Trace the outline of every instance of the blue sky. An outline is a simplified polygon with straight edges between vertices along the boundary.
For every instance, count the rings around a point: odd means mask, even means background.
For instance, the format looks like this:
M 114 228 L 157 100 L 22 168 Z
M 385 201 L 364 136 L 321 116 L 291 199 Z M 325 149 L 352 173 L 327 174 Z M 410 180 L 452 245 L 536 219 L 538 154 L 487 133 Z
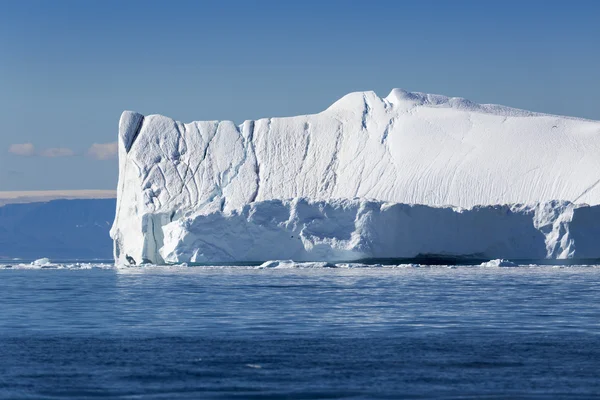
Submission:
M 0 190 L 111 189 L 117 185 L 117 160 L 111 157 L 120 114 L 125 108 L 146 114 L 159 113 L 181 120 L 230 119 L 240 123 L 245 119 L 319 112 L 347 92 L 373 90 L 383 97 L 394 87 L 464 97 L 477 102 L 502 104 L 536 111 L 600 119 L 600 2 L 592 1 L 346 1 L 99 1 L 19 1 L 0 1 Z

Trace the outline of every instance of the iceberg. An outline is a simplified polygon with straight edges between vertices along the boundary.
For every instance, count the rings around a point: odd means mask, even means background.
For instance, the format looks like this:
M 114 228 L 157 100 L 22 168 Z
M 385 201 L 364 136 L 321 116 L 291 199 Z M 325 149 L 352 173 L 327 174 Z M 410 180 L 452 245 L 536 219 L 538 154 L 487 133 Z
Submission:
M 481 267 L 516 267 L 519 265 L 508 260 L 500 259 L 495 259 L 480 264 Z
M 371 92 L 350 93 L 319 114 L 291 117 L 250 120 L 238 125 L 231 121 L 205 121 L 182 123 L 160 115 L 144 116 L 134 112 L 123 112 L 119 125 L 119 177 L 116 214 L 111 233 L 116 263 L 155 263 L 259 261 L 278 259 L 323 262 L 364 258 L 411 257 L 430 254 L 480 257 L 490 259 L 513 258 L 591 258 L 599 255 L 594 246 L 600 234 L 594 223 L 600 202 L 600 122 L 531 112 L 497 105 L 477 104 L 468 100 L 395 89 L 384 99 Z
M 239 210 L 193 215 L 177 219 L 163 226 L 163 243 L 156 254 L 147 254 L 153 259 L 160 259 L 168 263 L 254 262 L 269 259 L 293 260 L 298 262 L 319 261 L 331 262 L 378 258 L 415 258 L 431 256 L 466 257 L 480 259 L 563 259 L 575 257 L 589 259 L 600 258 L 600 246 L 596 246 L 600 233 L 597 222 L 600 218 L 600 206 L 575 205 L 568 202 L 551 202 L 532 205 L 478 206 L 467 209 L 359 200 L 340 200 L 318 201 L 300 198 L 286 201 L 274 200 L 250 203 Z
M 47 266 L 52 264 L 48 258 L 42 258 L 40 259 L 34 260 L 31 264 L 35 266 Z

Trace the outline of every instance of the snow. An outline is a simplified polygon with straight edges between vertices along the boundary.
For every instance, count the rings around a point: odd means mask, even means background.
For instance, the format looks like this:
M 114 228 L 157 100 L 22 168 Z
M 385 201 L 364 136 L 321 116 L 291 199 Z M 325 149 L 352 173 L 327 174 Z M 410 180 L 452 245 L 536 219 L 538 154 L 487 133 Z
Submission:
M 473 258 L 550 259 L 582 258 L 589 259 L 600 258 L 600 247 L 594 245 L 595 239 L 600 237 L 595 221 L 600 220 L 600 206 L 575 205 L 568 202 L 552 202 L 533 205 L 493 206 L 480 206 L 467 209 L 451 207 L 440 207 L 361 200 L 343 200 L 315 201 L 302 198 L 291 200 L 272 200 L 248 204 L 239 210 L 194 215 L 174 220 L 163 227 L 164 237 L 158 255 L 149 254 L 150 258 L 159 258 L 168 263 L 256 262 L 262 260 L 291 260 L 266 262 L 262 267 L 283 267 L 285 263 L 316 261 L 329 262 L 375 258 L 410 258 L 447 256 Z M 596 238 L 589 236 L 589 232 L 597 232 Z
M 518 265 L 508 260 L 500 259 L 494 259 L 496 260 L 491 260 L 487 262 L 481 263 L 480 266 L 485 267 L 517 267 Z
M 32 265 L 37 266 L 47 266 L 52 264 L 48 258 L 42 258 L 40 259 L 34 260 L 32 263 Z
M 394 90 L 384 99 L 371 92 L 350 93 L 319 114 L 284 118 L 268 118 L 236 124 L 230 121 L 203 121 L 184 124 L 160 115 L 143 116 L 133 112 L 122 113 L 119 136 L 119 178 L 117 212 L 112 232 L 116 262 L 126 263 L 127 255 L 136 261 L 160 263 L 193 260 L 240 260 L 261 256 L 260 260 L 295 258 L 323 261 L 356 257 L 437 252 L 463 255 L 481 251 L 499 258 L 527 252 L 517 244 L 500 246 L 505 253 L 487 248 L 494 233 L 488 233 L 480 240 L 472 233 L 485 231 L 482 218 L 493 218 L 494 210 L 513 210 L 515 206 L 474 208 L 499 204 L 529 204 L 520 211 L 511 211 L 510 216 L 493 219 L 506 237 L 525 241 L 522 235 L 543 236 L 544 247 L 528 250 L 530 255 L 554 258 L 580 257 L 593 251 L 594 237 L 578 227 L 600 231 L 575 215 L 596 212 L 594 207 L 576 208 L 573 204 L 600 204 L 600 122 L 531 112 L 495 105 L 479 105 L 464 99 Z M 381 219 L 386 231 L 365 223 L 371 230 L 357 231 L 360 204 L 412 210 L 419 216 L 410 218 L 419 239 L 403 227 Z M 297 223 L 320 227 L 315 235 L 298 238 L 300 231 L 278 225 L 281 221 L 292 220 L 295 211 L 315 214 Z M 434 226 L 432 216 L 438 214 L 456 221 L 464 237 L 451 240 L 453 235 L 443 226 Z M 380 211 L 371 213 L 376 218 L 402 215 Z M 374 233 L 396 236 L 396 242 L 385 237 L 371 239 Z M 555 224 L 571 228 L 569 234 L 552 228 Z M 532 228 L 532 223 L 547 227 L 548 232 Z M 440 243 L 432 239 L 436 234 L 444 238 Z M 467 215 L 479 215 L 467 224 Z M 283 243 L 282 232 L 292 235 Z M 569 240 L 578 242 L 576 253 Z M 416 227 L 421 223 L 430 230 Z M 532 239 L 522 243 L 539 243 Z M 264 222 L 255 222 L 260 215 Z
M 266 261 L 257 267 L 257 269 L 274 268 L 284 269 L 295 268 L 338 268 L 338 265 L 326 262 L 298 262 L 291 260 L 270 260 Z

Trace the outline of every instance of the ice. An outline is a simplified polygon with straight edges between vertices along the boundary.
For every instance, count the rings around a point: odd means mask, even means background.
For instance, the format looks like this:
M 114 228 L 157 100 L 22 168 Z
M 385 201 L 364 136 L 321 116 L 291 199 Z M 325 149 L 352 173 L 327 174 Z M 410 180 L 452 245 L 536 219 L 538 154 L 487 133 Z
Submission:
M 326 262 L 296 262 L 293 260 L 270 260 L 266 261 L 256 268 L 258 269 L 273 268 L 278 268 L 282 269 L 289 268 L 335 268 L 339 267 L 335 264 Z
M 600 218 L 600 206 L 577 205 L 567 202 L 553 202 L 530 205 L 481 206 L 470 208 L 440 207 L 371 201 L 365 199 L 317 201 L 307 199 L 279 200 L 252 203 L 231 212 L 216 212 L 206 215 L 200 213 L 177 219 L 165 225 L 158 257 L 169 263 L 201 263 L 292 259 L 297 262 L 330 262 L 371 258 L 413 258 L 427 256 L 450 256 L 476 258 L 550 259 L 583 258 L 600 258 L 600 247 L 595 245 L 596 223 Z M 285 262 L 277 260 L 278 266 Z
M 51 262 L 47 259 L 43 259 L 28 263 L 0 264 L 0 270 L 40 270 L 78 270 L 101 269 L 113 269 L 115 268 L 114 264 L 85 262 L 81 263 L 55 263 Z M 48 262 L 44 261 L 48 260 Z
M 32 265 L 39 266 L 48 266 L 51 264 L 49 259 L 47 258 L 41 258 L 32 262 Z
M 268 118 L 236 124 L 230 121 L 203 121 L 184 124 L 160 115 L 145 116 L 126 111 L 120 121 L 118 205 L 112 232 L 115 259 L 121 263 L 145 263 L 221 261 L 240 261 L 260 255 L 267 260 L 299 257 L 313 262 L 367 256 L 394 256 L 426 253 L 461 254 L 481 253 L 490 258 L 510 257 L 514 254 L 552 258 L 573 258 L 593 253 L 600 229 L 586 221 L 585 213 L 597 213 L 595 207 L 576 208 L 577 204 L 600 204 L 600 122 L 536 113 L 496 105 L 476 104 L 465 99 L 395 90 L 383 99 L 372 92 L 350 93 L 319 114 L 284 118 Z M 373 211 L 370 215 L 383 227 L 376 227 L 355 204 L 366 201 L 372 207 L 413 210 L 408 214 Z M 444 225 L 435 218 L 449 218 Z M 402 225 L 407 218 L 412 230 Z
M 291 267 L 295 265 L 294 261 L 292 260 L 268 260 L 270 261 L 266 261 L 259 266 L 258 269 L 270 268 L 285 267 Z
M 502 259 L 494 259 L 496 260 L 491 260 L 487 262 L 481 263 L 480 266 L 485 267 L 515 267 L 519 265 L 508 260 Z

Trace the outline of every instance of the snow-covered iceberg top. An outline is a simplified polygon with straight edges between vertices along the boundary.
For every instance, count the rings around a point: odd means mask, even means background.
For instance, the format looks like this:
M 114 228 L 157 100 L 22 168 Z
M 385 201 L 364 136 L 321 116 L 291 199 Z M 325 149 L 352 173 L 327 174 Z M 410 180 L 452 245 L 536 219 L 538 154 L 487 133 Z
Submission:
M 444 205 L 468 208 L 498 204 L 530 204 L 530 209 L 560 206 L 559 215 L 566 206 L 546 203 L 558 200 L 595 205 L 600 203 L 600 122 L 530 112 L 494 105 L 479 105 L 464 99 L 394 90 L 384 99 L 371 92 L 350 93 L 319 114 L 285 118 L 270 118 L 236 124 L 230 121 L 206 121 L 184 124 L 159 115 L 144 116 L 131 112 L 122 113 L 119 132 L 119 179 L 117 213 L 112 232 L 117 262 L 128 260 L 158 262 L 185 260 L 195 254 L 208 258 L 239 261 L 247 257 L 237 248 L 218 247 L 211 252 L 206 248 L 252 219 L 240 216 L 274 200 L 282 205 L 268 212 L 281 212 L 289 218 L 293 204 L 309 204 L 308 208 L 342 207 L 338 201 L 370 199 L 379 204 L 422 204 L 428 210 L 416 224 L 424 223 L 428 213 Z M 317 249 L 327 247 L 351 256 L 363 254 L 363 250 L 347 252 L 348 245 L 338 246 L 347 231 L 338 231 L 339 220 L 328 215 L 320 215 L 322 225 L 337 241 L 318 241 Z M 573 252 L 546 252 L 547 257 L 573 257 Z M 330 250 L 311 250 L 311 258 L 321 259 Z M 271 255 L 262 259 L 295 258 L 287 255 Z M 490 253 L 489 257 L 508 258 L 508 254 Z M 205 231 L 202 242 L 192 232 Z M 251 238 L 237 235 L 238 241 L 247 243 Z M 446 207 L 458 216 L 464 214 L 451 207 Z M 254 235 L 251 229 L 238 235 Z M 238 221 L 227 225 L 218 225 L 226 221 Z

